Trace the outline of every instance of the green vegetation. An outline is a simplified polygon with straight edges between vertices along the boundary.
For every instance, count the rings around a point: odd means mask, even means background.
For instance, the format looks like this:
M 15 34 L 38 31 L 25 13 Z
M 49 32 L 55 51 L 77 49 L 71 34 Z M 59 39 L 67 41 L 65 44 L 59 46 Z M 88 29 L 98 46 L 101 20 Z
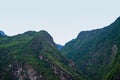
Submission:
M 84 31 L 80 33 L 79 34 L 77 38 L 69 42 L 59 51 L 57 50 L 57 46 L 54 42 L 52 37 L 49 34 L 49 33 L 43 30 L 39 32 L 30 31 L 26 32 L 25 33 L 10 37 L 5 35 L 4 36 L 0 35 L 0 80 L 120 80 L 120 16 L 115 22 L 108 26 L 104 28 L 90 31 Z
M 115 22 L 108 26 L 104 28 L 90 31 L 84 31 L 79 34 L 77 38 L 69 42 L 63 47 L 61 51 L 63 54 L 65 56 L 71 60 L 73 60 L 74 61 L 77 66 L 78 64 L 78 70 L 82 71 L 85 75 L 89 75 L 87 76 L 92 80 L 100 80 L 105 77 L 105 80 L 116 80 L 116 75 L 117 76 L 120 76 L 119 64 L 120 64 L 119 60 L 120 60 L 119 54 L 120 46 L 120 16 Z M 118 78 L 117 80 L 120 79 L 119 77 Z M 109 68 L 108 66 L 109 64 Z
M 60 52 L 57 50 L 56 45 L 53 41 L 52 37 L 45 31 L 36 32 L 32 31 L 31 31 L 11 37 L 4 37 L 0 38 L 0 76 L 1 80 L 17 80 L 21 78 L 22 78 L 25 80 L 31 80 L 29 76 L 30 75 L 33 77 L 31 78 L 36 78 L 36 75 L 38 80 L 40 79 L 45 80 L 60 80 L 63 78 L 67 79 L 66 80 L 70 79 L 75 80 L 82 80 L 86 79 L 81 76 L 85 76 L 74 69 L 70 67 L 69 66 L 69 62 L 66 58 L 62 56 Z M 27 69 L 29 69 L 30 70 L 28 71 Z M 32 72 L 29 73 L 31 70 Z M 54 72 L 58 71 L 57 72 L 57 73 Z M 41 56 L 42 58 L 39 57 Z
M 120 52 L 119 50 L 117 54 L 113 59 L 113 60 L 109 66 L 108 65 L 107 69 L 105 73 L 105 77 L 103 77 L 103 80 L 119 80 L 120 78 L 119 74 L 120 76 Z

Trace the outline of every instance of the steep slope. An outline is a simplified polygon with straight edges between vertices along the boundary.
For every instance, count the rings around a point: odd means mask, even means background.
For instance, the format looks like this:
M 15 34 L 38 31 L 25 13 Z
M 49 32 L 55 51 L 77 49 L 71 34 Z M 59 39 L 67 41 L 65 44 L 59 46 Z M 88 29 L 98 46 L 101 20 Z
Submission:
M 120 49 L 117 53 L 117 54 L 114 58 L 112 62 L 106 69 L 106 71 L 104 75 L 105 75 L 102 80 L 120 80 Z
M 108 26 L 104 28 L 90 31 L 86 31 L 80 32 L 77 38 L 69 42 L 62 48 L 61 52 L 67 57 L 75 62 L 75 64 L 79 66 L 78 69 L 79 70 L 83 72 L 84 74 L 88 75 L 91 79 L 92 80 L 101 80 L 104 75 L 107 71 L 108 65 L 112 64 L 110 63 L 115 61 L 113 61 L 113 60 L 115 56 L 119 54 L 118 51 L 119 49 L 120 51 L 120 16 L 115 22 Z M 120 64 L 119 62 L 117 63 Z M 119 60 L 119 58 L 117 59 Z M 112 68 L 114 68 L 113 66 Z M 108 78 L 107 80 L 109 80 Z M 118 68 L 118 65 L 117 66 Z
M 23 34 L 21 34 L 11 37 L 0 38 L 0 79 L 3 80 L 83 80 L 85 79 L 80 76 L 84 76 L 83 75 L 75 70 L 74 65 L 73 66 L 69 66 L 70 62 L 71 61 L 69 61 L 61 55 L 61 54 L 57 49 L 52 37 L 45 31 L 36 32 L 32 31 L 28 31 L 30 32 L 26 32 Z

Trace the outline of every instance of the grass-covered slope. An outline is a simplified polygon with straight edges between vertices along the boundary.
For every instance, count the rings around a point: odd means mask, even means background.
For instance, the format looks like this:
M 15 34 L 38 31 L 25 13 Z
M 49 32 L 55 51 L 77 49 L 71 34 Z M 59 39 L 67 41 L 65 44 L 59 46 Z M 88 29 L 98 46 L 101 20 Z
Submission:
M 84 74 L 88 75 L 91 80 L 100 80 L 104 77 L 107 70 L 106 68 L 113 62 L 116 62 L 116 56 L 118 57 L 117 61 L 120 58 L 116 55 L 118 55 L 118 51 L 120 50 L 120 16 L 115 22 L 108 26 L 104 28 L 90 31 L 84 31 L 80 33 L 79 34 L 77 38 L 69 42 L 62 48 L 61 52 L 67 57 L 75 62 L 75 64 L 79 66 L 78 69 L 79 70 L 83 72 Z M 114 77 L 114 73 L 110 75 L 113 75 Z M 119 64 L 119 61 L 118 62 L 116 63 Z M 113 67 L 110 68 L 114 68 L 114 65 Z M 118 67 L 120 66 L 116 65 Z M 109 71 L 108 74 L 109 76 Z M 108 78 L 107 80 L 109 80 Z M 119 73 L 119 70 L 118 71 Z
M 32 31 L 31 31 L 11 37 L 4 37 L 0 38 L 0 80 L 82 80 L 86 79 L 82 77 L 83 75 L 76 70 L 75 70 L 74 66 L 69 66 L 70 62 L 71 61 L 69 61 L 61 55 L 61 54 L 57 49 L 52 37 L 45 31 L 36 32 Z
M 106 68 L 106 71 L 102 80 L 120 80 L 120 49 L 117 54 L 113 59 L 112 63 Z

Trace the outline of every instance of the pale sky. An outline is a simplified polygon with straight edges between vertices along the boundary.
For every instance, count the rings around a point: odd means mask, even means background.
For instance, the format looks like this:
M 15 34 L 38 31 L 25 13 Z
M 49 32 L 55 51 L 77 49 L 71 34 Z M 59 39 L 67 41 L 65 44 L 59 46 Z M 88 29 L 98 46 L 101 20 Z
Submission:
M 120 16 L 120 0 L 0 0 L 0 30 L 4 31 L 6 34 L 10 36 L 25 32 L 26 31 L 32 30 L 36 31 L 45 30 L 49 32 L 53 37 L 55 42 L 63 45 L 67 42 L 74 38 L 76 38 L 79 32 L 84 30 L 88 30 L 100 28 L 104 27 L 112 23 L 116 18 Z

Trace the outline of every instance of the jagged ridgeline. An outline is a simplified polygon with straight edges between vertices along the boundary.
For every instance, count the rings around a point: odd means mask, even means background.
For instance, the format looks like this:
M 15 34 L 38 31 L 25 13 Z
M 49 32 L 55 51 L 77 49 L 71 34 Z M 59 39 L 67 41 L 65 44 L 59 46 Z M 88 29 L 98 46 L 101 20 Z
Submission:
M 74 61 L 77 66 L 78 64 L 78 70 L 82 71 L 84 74 L 89 76 L 89 79 L 94 80 L 120 80 L 120 16 L 117 20 L 110 25 L 101 29 L 94 30 L 90 31 L 84 31 L 80 32 L 77 38 L 69 42 L 62 48 L 61 52 L 68 58 Z
M 65 46 L 58 45 L 54 43 L 53 39 L 49 34 L 49 33 L 43 30 L 38 32 L 32 31 L 25 32 L 25 33 L 10 37 L 6 35 L 3 31 L 0 31 L 0 80 L 120 80 L 120 16 L 117 20 L 108 26 L 103 28 L 89 31 L 84 31 L 80 32 L 76 39 L 74 39 L 66 44 Z M 60 50 L 61 52 L 58 51 Z
M 36 32 L 32 31 L 27 31 L 29 32 L 25 32 L 25 33 L 10 37 L 6 36 L 2 37 L 0 37 L 0 80 L 84 80 L 86 76 L 85 76 L 79 72 L 75 69 L 76 67 L 72 62 L 63 57 L 59 51 L 57 50 L 56 45 L 53 41 L 53 38 L 45 31 Z

